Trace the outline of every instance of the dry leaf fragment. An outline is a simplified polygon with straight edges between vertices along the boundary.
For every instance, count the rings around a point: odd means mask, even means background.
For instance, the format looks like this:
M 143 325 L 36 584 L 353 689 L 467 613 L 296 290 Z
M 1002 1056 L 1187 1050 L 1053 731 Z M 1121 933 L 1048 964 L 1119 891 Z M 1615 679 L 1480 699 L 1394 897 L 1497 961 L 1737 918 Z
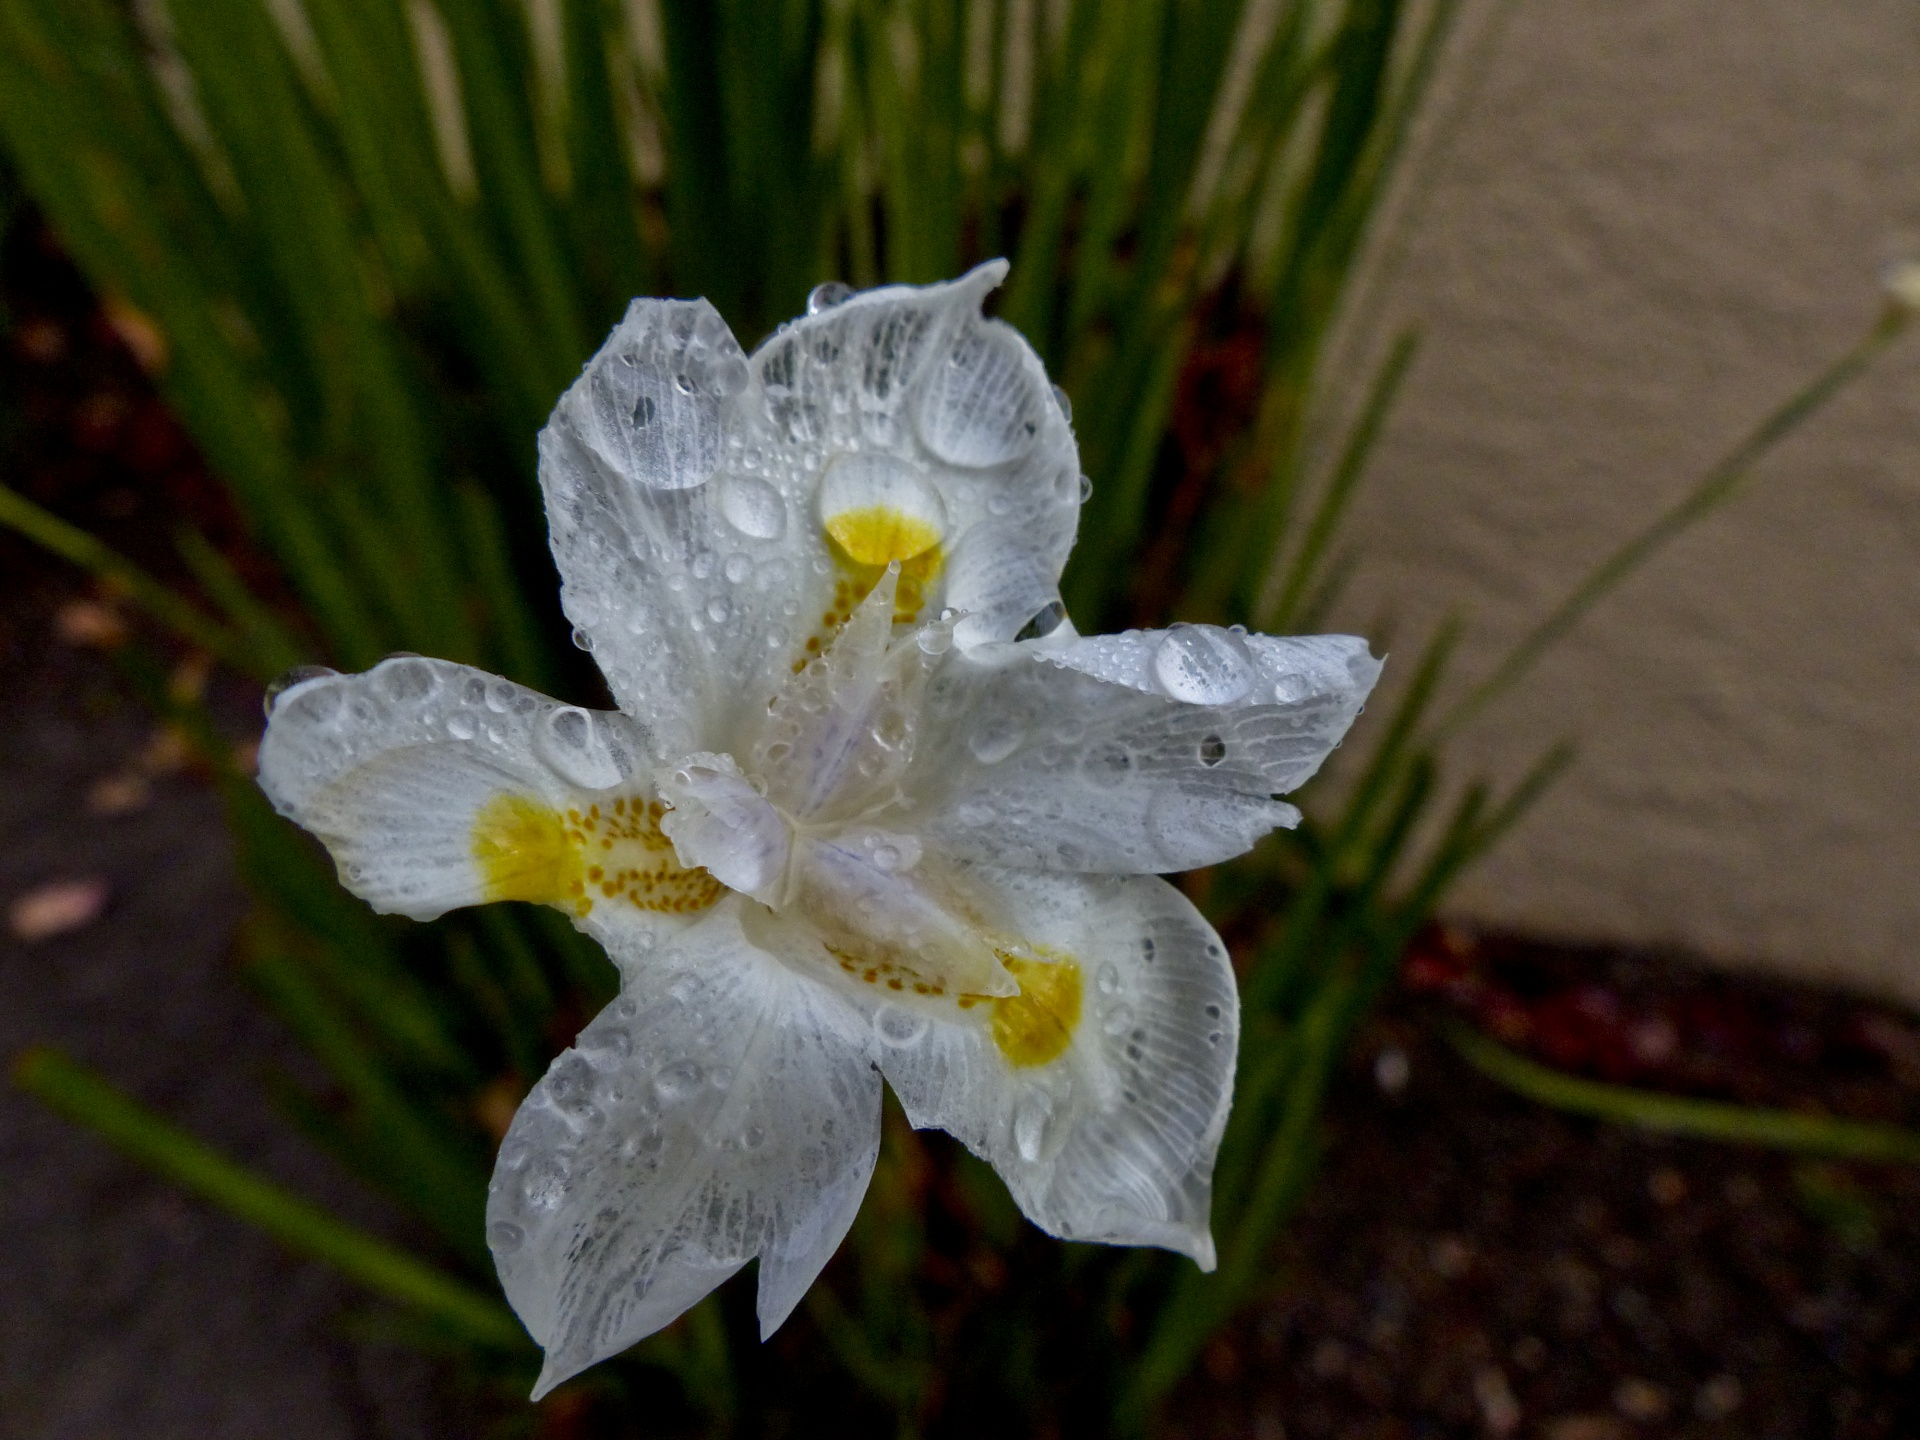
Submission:
M 83 927 L 95 920 L 105 908 L 109 892 L 108 882 L 99 876 L 49 882 L 18 897 L 10 905 L 8 915 L 10 931 L 17 939 L 29 943 L 54 937 Z
M 93 599 L 78 599 L 63 604 L 55 614 L 55 629 L 60 638 L 70 644 L 108 650 L 115 648 L 126 641 L 128 631 L 125 621 L 112 606 Z
M 146 776 L 137 772 L 127 772 L 104 777 L 90 788 L 85 803 L 89 813 L 106 816 L 126 814 L 144 807 L 151 799 L 151 784 Z

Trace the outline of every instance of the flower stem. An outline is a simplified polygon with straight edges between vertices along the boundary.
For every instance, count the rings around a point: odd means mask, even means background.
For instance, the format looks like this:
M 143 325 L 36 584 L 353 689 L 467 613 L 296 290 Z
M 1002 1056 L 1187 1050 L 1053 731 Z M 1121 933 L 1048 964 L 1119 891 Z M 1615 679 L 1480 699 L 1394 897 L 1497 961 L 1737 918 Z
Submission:
M 1906 329 L 1912 313 L 1903 305 L 1890 303 L 1865 335 L 1823 371 L 1787 399 L 1717 463 L 1683 497 L 1604 559 L 1506 655 L 1494 671 L 1462 697 L 1437 725 L 1435 739 L 1454 732 L 1512 685 L 1579 622 L 1586 612 L 1662 548 L 1732 498 L 1750 481 L 1757 466 L 1771 450 L 1849 385 Z

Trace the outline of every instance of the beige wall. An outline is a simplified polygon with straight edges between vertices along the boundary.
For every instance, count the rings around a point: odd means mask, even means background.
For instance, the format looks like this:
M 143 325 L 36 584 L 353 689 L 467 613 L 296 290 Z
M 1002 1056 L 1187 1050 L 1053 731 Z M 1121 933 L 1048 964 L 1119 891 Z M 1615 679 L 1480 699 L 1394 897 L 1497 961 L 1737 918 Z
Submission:
M 1390 597 L 1409 636 L 1449 604 L 1463 601 L 1475 622 L 1466 668 L 1482 667 L 1598 555 L 1688 485 L 1741 432 L 1858 335 L 1878 310 L 1877 273 L 1889 258 L 1920 253 L 1920 10 L 1908 0 L 1523 0 L 1451 149 L 1393 291 L 1394 310 L 1426 320 L 1427 346 L 1376 467 L 1358 528 L 1371 563 L 1342 619 L 1361 625 Z M 1455 896 L 1457 914 L 1561 937 L 1683 944 L 1713 956 L 1920 998 L 1920 332 L 1773 457 L 1756 487 L 1633 580 L 1458 746 L 1459 762 L 1509 776 L 1558 735 L 1581 740 L 1579 767 Z

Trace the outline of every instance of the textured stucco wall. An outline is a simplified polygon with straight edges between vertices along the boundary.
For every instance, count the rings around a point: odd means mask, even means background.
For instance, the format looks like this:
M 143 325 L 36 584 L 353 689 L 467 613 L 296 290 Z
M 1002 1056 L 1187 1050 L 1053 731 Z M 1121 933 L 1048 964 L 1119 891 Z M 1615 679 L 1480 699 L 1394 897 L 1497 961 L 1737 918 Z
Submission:
M 1454 602 L 1475 620 L 1462 673 L 1482 668 L 1599 555 L 1680 491 L 1759 417 L 1855 338 L 1878 311 L 1877 273 L 1890 257 L 1920 252 L 1920 7 L 1897 0 L 1521 0 L 1392 287 L 1394 311 L 1425 320 L 1428 343 L 1379 458 L 1357 527 L 1370 564 L 1342 619 L 1362 625 L 1390 598 L 1408 637 Z M 1665 943 L 1920 1002 L 1920 335 L 1910 335 L 1891 358 L 1772 457 L 1756 487 L 1640 573 L 1457 747 L 1461 765 L 1511 777 L 1555 736 L 1581 741 L 1580 766 L 1455 896 L 1458 915 L 1567 938 Z

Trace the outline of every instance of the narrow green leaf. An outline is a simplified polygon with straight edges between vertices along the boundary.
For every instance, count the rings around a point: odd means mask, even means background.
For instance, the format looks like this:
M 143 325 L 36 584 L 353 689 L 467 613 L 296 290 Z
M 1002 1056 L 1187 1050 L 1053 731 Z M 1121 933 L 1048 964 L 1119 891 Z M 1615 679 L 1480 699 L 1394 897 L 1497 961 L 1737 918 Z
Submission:
M 271 658 L 261 658 L 249 644 L 101 542 L 6 487 L 0 485 L 0 522 L 63 558 L 123 590 L 136 605 L 177 634 L 246 673 L 274 675 Z
M 1920 1164 L 1920 1133 L 1897 1126 L 1788 1111 L 1783 1111 L 1646 1091 L 1587 1079 L 1547 1067 L 1511 1051 L 1461 1021 L 1447 1019 L 1440 1028 L 1457 1052 L 1481 1073 L 1521 1095 L 1543 1105 L 1656 1132 L 1784 1150 L 1830 1158 Z
M 94 1073 L 48 1047 L 23 1053 L 12 1066 L 15 1084 L 67 1118 L 90 1129 L 144 1165 L 266 1233 L 296 1253 L 325 1263 L 355 1282 L 428 1315 L 479 1345 L 520 1351 L 529 1345 L 524 1331 L 506 1307 L 395 1246 L 368 1235 L 227 1158 L 138 1105 Z

